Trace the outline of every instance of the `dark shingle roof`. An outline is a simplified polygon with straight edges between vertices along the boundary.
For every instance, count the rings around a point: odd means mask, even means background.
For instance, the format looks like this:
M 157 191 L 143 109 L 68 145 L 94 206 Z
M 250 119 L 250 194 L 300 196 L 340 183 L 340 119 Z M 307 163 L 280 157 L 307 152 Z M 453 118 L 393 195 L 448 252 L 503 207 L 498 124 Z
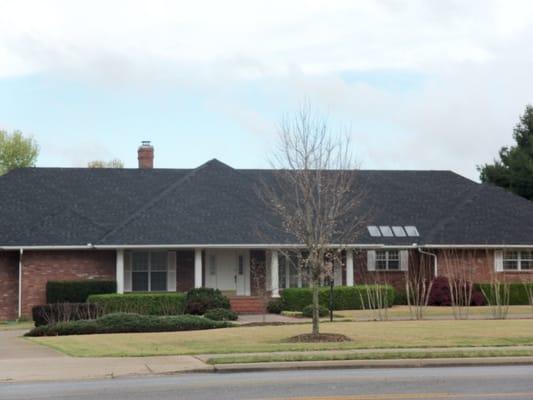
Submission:
M 32 168 L 15 170 L 0 178 L 0 246 L 73 245 L 156 245 L 295 243 L 290 236 L 272 228 L 277 222 L 256 196 L 258 182 L 268 182 L 274 174 L 271 170 L 236 170 L 215 159 L 195 169 L 100 169 Z M 358 185 L 364 192 L 364 200 L 360 211 L 365 217 L 367 225 L 415 225 L 420 233 L 420 238 L 371 237 L 366 230 L 359 235 L 358 244 L 409 245 L 413 243 L 440 245 L 447 244 L 470 245 L 533 245 L 533 203 L 493 186 L 478 184 L 450 171 L 381 171 L 363 170 L 357 172 Z

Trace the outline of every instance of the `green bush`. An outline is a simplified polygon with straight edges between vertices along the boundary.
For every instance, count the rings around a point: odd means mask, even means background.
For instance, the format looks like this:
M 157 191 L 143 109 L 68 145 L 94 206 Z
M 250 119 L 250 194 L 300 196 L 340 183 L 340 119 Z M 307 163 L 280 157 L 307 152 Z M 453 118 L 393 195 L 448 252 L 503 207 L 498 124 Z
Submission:
M 528 305 L 529 301 L 526 286 L 528 286 L 531 290 L 533 287 L 533 283 L 529 283 L 525 284 L 521 283 L 510 283 L 509 302 L 510 305 Z M 494 289 L 490 283 L 483 283 L 479 284 L 475 284 L 474 288 L 479 290 L 483 293 L 489 296 L 488 302 L 490 302 L 489 299 L 494 296 Z M 504 285 L 503 282 L 500 286 L 500 290 L 504 290 Z
M 305 306 L 302 311 L 302 315 L 303 317 L 312 318 L 313 316 L 313 305 L 311 304 L 306 306 Z M 329 310 L 327 307 L 320 305 L 319 308 L 319 317 L 325 317 L 329 315 Z
M 98 294 L 116 293 L 116 281 L 102 280 L 86 280 L 84 281 L 48 281 L 46 285 L 46 298 L 48 304 L 55 303 L 81 303 L 86 302 L 89 295 Z
M 378 287 L 386 291 L 387 302 L 391 307 L 394 303 L 395 291 L 391 285 L 357 285 L 352 287 L 344 286 L 338 286 L 333 289 L 333 310 L 343 310 L 368 308 L 368 291 Z M 312 288 L 289 288 L 282 291 L 281 296 L 282 306 L 283 310 L 296 311 L 302 311 L 304 307 L 312 303 Z M 330 289 L 325 287 L 320 289 L 319 294 L 319 303 L 324 306 L 329 306 Z
M 219 308 L 230 309 L 230 303 L 228 298 L 222 294 L 221 290 L 209 288 L 196 288 L 187 292 L 185 300 L 185 314 L 202 315 L 209 310 Z
M 230 310 L 222 308 L 215 308 L 217 309 L 208 310 L 204 315 L 204 317 L 215 321 L 234 321 L 238 319 L 238 314 Z
M 26 336 L 51 336 L 78 335 L 102 333 L 156 332 L 182 331 L 197 330 L 221 328 L 234 326 L 228 322 L 211 320 L 203 317 L 190 315 L 168 316 L 163 316 L 145 315 L 130 313 L 116 313 L 109 314 L 95 320 L 82 320 L 66 322 L 62 322 L 52 325 L 47 325 L 36 327 L 26 334 Z
M 279 297 L 278 299 L 274 299 L 269 301 L 267 305 L 267 309 L 268 313 L 276 314 L 280 314 L 283 310 L 283 303 L 282 301 Z
M 179 315 L 184 313 L 185 294 L 173 292 L 147 292 L 145 293 L 109 294 L 97 295 L 90 295 L 87 302 L 98 304 L 105 314 L 121 312 L 126 313 L 135 313 L 145 315 Z

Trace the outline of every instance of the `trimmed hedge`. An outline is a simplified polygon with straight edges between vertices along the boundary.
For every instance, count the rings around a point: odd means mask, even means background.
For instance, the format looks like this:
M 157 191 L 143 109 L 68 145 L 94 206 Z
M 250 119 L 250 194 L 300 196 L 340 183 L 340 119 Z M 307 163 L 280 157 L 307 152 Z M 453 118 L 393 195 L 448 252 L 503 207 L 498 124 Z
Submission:
M 48 281 L 46 285 L 46 298 L 48 304 L 55 303 L 82 303 L 86 302 L 89 296 L 95 294 L 99 294 L 116 293 L 116 281 L 104 280 L 87 280 L 83 281 Z
M 77 320 L 92 319 L 98 318 L 103 314 L 101 309 L 97 304 L 81 303 L 54 303 L 56 304 L 51 304 L 35 306 L 32 309 L 32 316 L 35 326 L 39 326 L 57 323 L 58 322 L 65 322 Z
M 304 307 L 302 311 L 302 315 L 303 317 L 312 318 L 313 316 L 313 305 L 311 304 L 309 305 Z M 319 317 L 325 317 L 329 315 L 329 309 L 326 307 L 320 304 L 319 309 Z
M 233 311 L 227 309 L 221 308 L 218 308 L 207 311 L 204 315 L 204 317 L 215 321 L 234 321 L 238 319 L 238 314 Z
M 377 285 L 357 285 L 352 287 L 344 286 L 333 287 L 333 310 L 343 310 L 368 308 L 368 297 L 367 290 Z M 281 291 L 282 310 L 295 311 L 302 311 L 304 307 L 312 303 L 312 288 L 288 288 Z M 319 297 L 319 303 L 325 307 L 329 307 L 329 302 L 330 288 L 320 288 Z M 389 285 L 378 285 L 387 291 L 387 303 L 392 306 L 394 304 L 395 292 L 394 288 Z
M 133 313 L 145 315 L 157 315 L 161 316 L 170 315 L 179 315 L 184 313 L 185 296 L 183 293 L 167 292 L 159 293 L 155 292 L 147 293 L 108 294 L 98 295 L 90 295 L 87 302 L 100 305 L 104 314 L 108 314 L 120 312 L 127 313 Z
M 185 300 L 185 314 L 201 315 L 205 314 L 209 310 L 219 308 L 230 309 L 230 303 L 228 297 L 224 296 L 219 289 L 207 288 L 195 288 L 187 292 Z
M 78 335 L 102 333 L 157 332 L 184 331 L 222 328 L 233 326 L 231 323 L 222 321 L 214 321 L 203 317 L 187 315 L 173 316 L 163 316 L 143 315 L 131 313 L 116 313 L 109 314 L 95 320 L 82 320 L 66 322 L 60 322 L 56 324 L 36 327 L 26 334 L 26 336 L 51 336 Z
M 510 283 L 510 305 L 528 305 L 529 301 L 525 285 L 529 287 L 529 288 L 533 288 L 533 283 L 529 283 L 525 284 L 521 283 Z M 480 291 L 485 293 L 489 296 L 493 296 L 493 289 L 490 283 L 482 283 L 480 284 L 475 284 L 474 288 Z M 501 284 L 501 290 L 503 290 L 503 284 Z

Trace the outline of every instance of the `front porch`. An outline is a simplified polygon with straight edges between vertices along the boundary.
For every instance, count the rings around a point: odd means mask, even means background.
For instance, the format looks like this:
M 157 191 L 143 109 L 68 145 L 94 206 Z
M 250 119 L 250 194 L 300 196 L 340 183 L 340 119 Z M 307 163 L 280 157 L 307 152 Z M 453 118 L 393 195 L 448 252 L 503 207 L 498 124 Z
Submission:
M 241 248 L 206 248 L 188 249 L 116 249 L 116 276 L 118 293 L 141 291 L 174 291 L 185 292 L 193 288 L 205 287 L 219 289 L 230 298 L 238 296 L 270 297 L 279 297 L 280 290 L 292 287 L 308 287 L 308 281 L 299 266 L 300 253 L 296 251 L 281 252 L 277 250 Z M 353 252 L 347 251 L 345 257 L 344 267 L 334 270 L 334 282 L 336 286 L 344 285 L 353 286 Z

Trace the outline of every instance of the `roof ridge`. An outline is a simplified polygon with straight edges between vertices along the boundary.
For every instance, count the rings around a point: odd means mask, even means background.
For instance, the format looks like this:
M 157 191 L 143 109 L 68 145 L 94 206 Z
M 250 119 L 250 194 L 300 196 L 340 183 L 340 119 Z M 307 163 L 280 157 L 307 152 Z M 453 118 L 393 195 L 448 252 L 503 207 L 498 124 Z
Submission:
M 437 223 L 430 231 L 427 236 L 426 241 L 427 242 L 431 241 L 433 237 L 437 232 L 443 228 L 453 220 L 454 220 L 459 211 L 463 209 L 467 203 L 471 202 L 475 198 L 479 195 L 482 185 L 476 184 L 471 187 L 464 192 L 465 196 L 451 211 L 448 216 Z
M 141 206 L 121 222 L 116 225 L 110 230 L 97 240 L 97 242 L 101 242 L 114 233 L 125 226 L 130 222 L 136 218 L 139 214 L 148 209 L 163 198 L 169 193 L 184 182 L 189 179 L 202 169 L 206 168 L 210 162 L 207 162 L 192 170 L 187 174 L 176 181 L 163 190 L 156 196 Z

